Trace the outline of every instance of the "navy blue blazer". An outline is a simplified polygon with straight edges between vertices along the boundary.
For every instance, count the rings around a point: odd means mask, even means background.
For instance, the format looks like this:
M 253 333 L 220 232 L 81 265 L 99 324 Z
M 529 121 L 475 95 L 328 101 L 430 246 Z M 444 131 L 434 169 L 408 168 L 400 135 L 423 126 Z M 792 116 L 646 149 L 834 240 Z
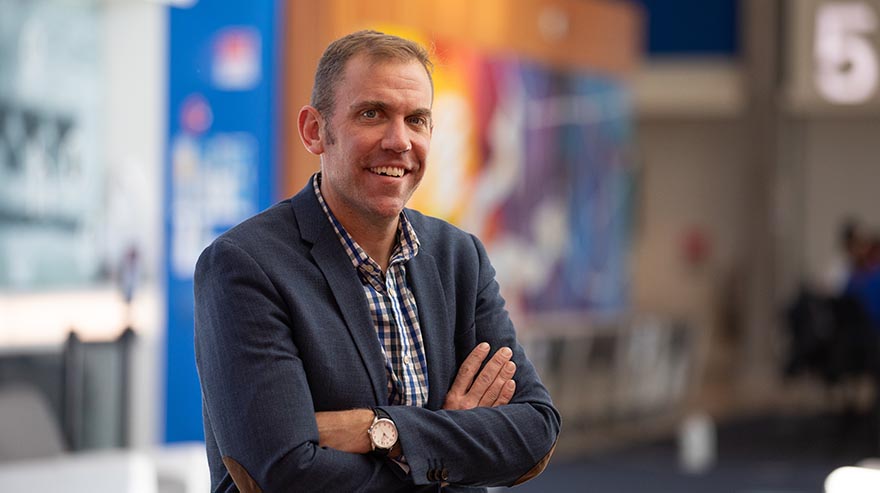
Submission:
M 486 252 L 477 238 L 444 222 L 409 209 L 405 211 L 420 241 L 420 252 L 406 264 L 407 278 L 417 302 L 428 367 L 429 397 L 426 407 L 388 406 L 384 360 L 359 277 L 308 183 L 300 193 L 247 220 L 220 236 L 202 253 L 195 271 L 195 352 L 202 390 L 205 431 L 212 486 L 214 492 L 268 492 L 431 491 L 445 478 L 446 491 L 476 491 L 471 487 L 510 485 L 536 474 L 546 465 L 559 432 L 560 417 L 535 370 L 517 341 Z M 398 429 L 402 448 L 412 472 L 406 475 L 388 459 L 319 447 L 314 412 L 379 407 L 389 412 Z M 516 391 L 510 405 L 448 412 L 440 408 L 464 358 L 479 342 L 488 341 L 494 350 L 506 345 L 514 349 Z

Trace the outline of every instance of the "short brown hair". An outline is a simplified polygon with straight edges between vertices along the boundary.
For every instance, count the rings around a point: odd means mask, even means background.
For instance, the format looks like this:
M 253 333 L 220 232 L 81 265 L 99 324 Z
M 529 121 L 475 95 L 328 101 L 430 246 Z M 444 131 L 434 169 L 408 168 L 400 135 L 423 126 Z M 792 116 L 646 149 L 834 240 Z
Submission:
M 429 53 L 420 45 L 410 40 L 372 30 L 362 30 L 347 35 L 334 41 L 327 47 L 318 63 L 310 104 L 328 119 L 332 115 L 335 99 L 335 89 L 338 82 L 343 78 L 346 64 L 352 57 L 363 53 L 374 61 L 395 61 L 406 62 L 415 60 L 422 64 L 426 71 L 433 91 L 432 66 Z

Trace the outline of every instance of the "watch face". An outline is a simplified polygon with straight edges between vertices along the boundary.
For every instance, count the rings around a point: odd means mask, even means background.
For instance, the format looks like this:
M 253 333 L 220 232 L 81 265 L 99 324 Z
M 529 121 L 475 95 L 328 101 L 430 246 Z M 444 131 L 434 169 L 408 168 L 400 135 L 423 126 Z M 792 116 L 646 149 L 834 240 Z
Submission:
M 371 439 L 376 448 L 387 449 L 392 448 L 398 439 L 398 435 L 396 427 L 393 422 L 387 419 L 378 419 L 370 430 Z

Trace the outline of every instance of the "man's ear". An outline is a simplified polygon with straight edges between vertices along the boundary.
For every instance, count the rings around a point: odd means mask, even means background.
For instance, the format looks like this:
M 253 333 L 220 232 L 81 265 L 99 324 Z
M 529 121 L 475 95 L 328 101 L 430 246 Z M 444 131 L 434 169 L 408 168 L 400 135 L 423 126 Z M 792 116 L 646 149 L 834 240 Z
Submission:
M 301 139 L 306 149 L 312 154 L 319 155 L 324 152 L 324 143 L 321 138 L 322 134 L 321 128 L 323 124 L 323 119 L 319 112 L 313 107 L 308 105 L 301 108 L 298 117 L 298 128 Z

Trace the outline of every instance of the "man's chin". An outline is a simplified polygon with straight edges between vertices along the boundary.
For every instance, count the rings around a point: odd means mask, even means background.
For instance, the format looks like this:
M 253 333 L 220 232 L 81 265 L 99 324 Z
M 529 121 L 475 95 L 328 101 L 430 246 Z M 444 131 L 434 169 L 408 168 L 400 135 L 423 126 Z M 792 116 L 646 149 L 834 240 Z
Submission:
M 387 219 L 396 219 L 406 205 L 406 201 L 400 200 L 389 200 L 374 205 L 373 212 L 377 217 Z

